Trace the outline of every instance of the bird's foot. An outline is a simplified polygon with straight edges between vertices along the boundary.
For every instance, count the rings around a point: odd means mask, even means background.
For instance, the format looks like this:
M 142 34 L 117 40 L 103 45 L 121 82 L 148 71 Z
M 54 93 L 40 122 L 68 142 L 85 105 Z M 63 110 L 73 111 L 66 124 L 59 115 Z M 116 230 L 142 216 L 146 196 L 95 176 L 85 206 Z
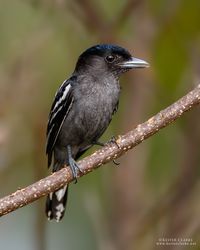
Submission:
M 104 146 L 108 145 L 110 143 L 115 143 L 119 149 L 119 146 L 115 137 L 116 136 L 112 136 L 110 140 L 108 142 L 104 143 L 97 141 L 93 142 L 93 145 L 98 145 L 103 147 Z M 120 162 L 115 161 L 117 160 L 112 160 L 115 165 L 118 166 L 120 165 Z
M 79 177 L 78 173 L 81 172 L 83 172 L 79 167 L 77 163 L 74 159 L 71 154 L 71 147 L 69 146 L 67 147 L 68 151 L 68 160 L 70 169 L 71 169 L 74 180 L 75 180 L 74 183 L 77 183 L 77 178 Z
M 115 136 L 112 136 L 110 140 L 109 140 L 105 143 L 104 143 L 97 141 L 92 142 L 93 145 L 104 146 L 108 145 L 110 143 L 115 143 L 118 148 L 120 148 L 119 143 L 118 145 L 117 140 Z
M 72 172 L 73 178 L 75 179 L 74 183 L 77 183 L 78 173 L 83 171 L 79 168 L 79 167 L 75 160 L 72 158 L 70 159 L 69 160 L 69 165 Z
M 115 144 L 118 148 L 119 150 L 120 147 L 115 136 L 112 136 L 109 142 L 111 142 Z M 114 158 L 113 163 L 117 166 L 121 165 L 120 164 L 120 162 L 117 162 Z
M 114 159 L 115 160 L 112 160 L 115 165 L 118 166 L 120 165 L 120 162 L 119 162 Z
M 110 137 L 112 138 L 107 142 L 107 144 L 110 143 L 114 143 L 119 149 L 120 147 L 115 136 Z

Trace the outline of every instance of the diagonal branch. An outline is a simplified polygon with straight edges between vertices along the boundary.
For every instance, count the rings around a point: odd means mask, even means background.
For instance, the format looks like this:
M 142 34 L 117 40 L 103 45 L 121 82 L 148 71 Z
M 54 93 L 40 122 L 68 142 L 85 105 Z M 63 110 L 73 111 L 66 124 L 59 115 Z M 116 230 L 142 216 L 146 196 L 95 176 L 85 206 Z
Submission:
M 181 116 L 187 111 L 193 108 L 200 103 L 200 85 L 199 85 L 186 95 L 170 106 L 165 109 L 161 111 L 157 114 L 144 123 L 140 124 L 134 129 L 126 134 L 118 137 L 116 143 L 112 142 L 109 143 L 101 149 L 97 151 L 91 155 L 78 162 L 79 166 L 83 172 L 78 174 L 81 176 L 86 174 L 106 163 L 121 156 L 126 152 L 134 147 L 143 141 L 174 121 Z M 63 187 L 66 183 L 70 183 L 73 179 L 71 171 L 68 166 L 59 171 L 23 189 L 18 190 L 14 193 L 5 197 L 0 200 L 0 216 L 4 215 L 28 204 L 51 192 Z

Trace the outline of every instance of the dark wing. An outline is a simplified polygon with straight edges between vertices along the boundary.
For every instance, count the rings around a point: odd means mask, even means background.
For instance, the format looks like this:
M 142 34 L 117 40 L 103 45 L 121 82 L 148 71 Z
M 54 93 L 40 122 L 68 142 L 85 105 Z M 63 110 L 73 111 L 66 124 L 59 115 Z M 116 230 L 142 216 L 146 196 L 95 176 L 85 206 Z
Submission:
M 68 80 L 65 80 L 60 87 L 57 92 L 55 96 L 54 102 L 53 102 L 49 116 L 49 118 L 47 128 L 47 136 L 46 149 L 46 153 L 48 156 L 48 167 L 51 165 L 53 149 L 60 131 L 62 127 L 64 121 L 71 108 L 73 102 L 72 89 L 72 82 L 76 79 L 72 79 L 75 77 L 73 77 Z

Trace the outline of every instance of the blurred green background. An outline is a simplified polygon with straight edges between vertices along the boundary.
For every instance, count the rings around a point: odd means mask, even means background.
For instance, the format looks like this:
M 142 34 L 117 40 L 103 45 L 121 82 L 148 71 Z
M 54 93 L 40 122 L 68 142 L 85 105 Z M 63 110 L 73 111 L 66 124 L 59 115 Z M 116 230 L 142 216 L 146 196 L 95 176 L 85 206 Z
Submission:
M 122 91 L 119 110 L 101 141 L 106 141 L 113 135 L 125 133 L 186 93 L 199 83 L 200 71 L 200 1 L 196 0 L 149 0 L 111 1 L 99 0 L 48 0 L 0 0 L 0 7 L 0 190 L 1 197 L 29 184 L 49 174 L 45 152 L 45 133 L 49 110 L 56 90 L 65 78 L 69 77 L 80 53 L 90 46 L 100 43 L 114 43 L 127 48 L 134 55 L 151 63 L 151 68 L 129 72 L 121 78 Z M 200 108 L 198 107 L 119 159 L 120 167 L 108 166 L 100 169 L 80 179 L 77 185 L 70 185 L 68 208 L 63 221 L 59 223 L 46 221 L 44 211 L 45 198 L 1 218 L 0 225 L 0 249 L 41 250 L 67 249 L 74 250 L 119 250 L 184 249 L 200 249 L 200 169 Z M 196 243 L 192 246 L 157 246 L 160 238 L 173 239 L 189 239 Z

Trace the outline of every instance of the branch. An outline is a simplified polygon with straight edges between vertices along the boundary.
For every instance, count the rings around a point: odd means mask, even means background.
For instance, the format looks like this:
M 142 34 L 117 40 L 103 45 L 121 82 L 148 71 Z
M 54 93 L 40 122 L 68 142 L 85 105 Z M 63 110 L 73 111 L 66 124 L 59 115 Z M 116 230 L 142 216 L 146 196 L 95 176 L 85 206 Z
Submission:
M 187 111 L 193 108 L 200 103 L 200 85 L 199 85 L 186 95 L 173 104 L 152 117 L 147 121 L 143 123 L 138 125 L 135 129 L 122 136 L 118 136 L 116 143 L 112 142 L 109 143 L 105 146 L 91 155 L 78 162 L 78 164 L 83 173 L 79 172 L 79 177 L 88 173 L 104 164 L 117 158 L 140 143 L 174 121 L 181 116 Z M 72 173 L 69 167 L 65 167 L 59 171 L 23 189 L 17 190 L 16 192 L 1 199 L 0 200 L 0 217 L 28 204 L 46 195 L 51 192 L 56 190 L 73 181 Z

